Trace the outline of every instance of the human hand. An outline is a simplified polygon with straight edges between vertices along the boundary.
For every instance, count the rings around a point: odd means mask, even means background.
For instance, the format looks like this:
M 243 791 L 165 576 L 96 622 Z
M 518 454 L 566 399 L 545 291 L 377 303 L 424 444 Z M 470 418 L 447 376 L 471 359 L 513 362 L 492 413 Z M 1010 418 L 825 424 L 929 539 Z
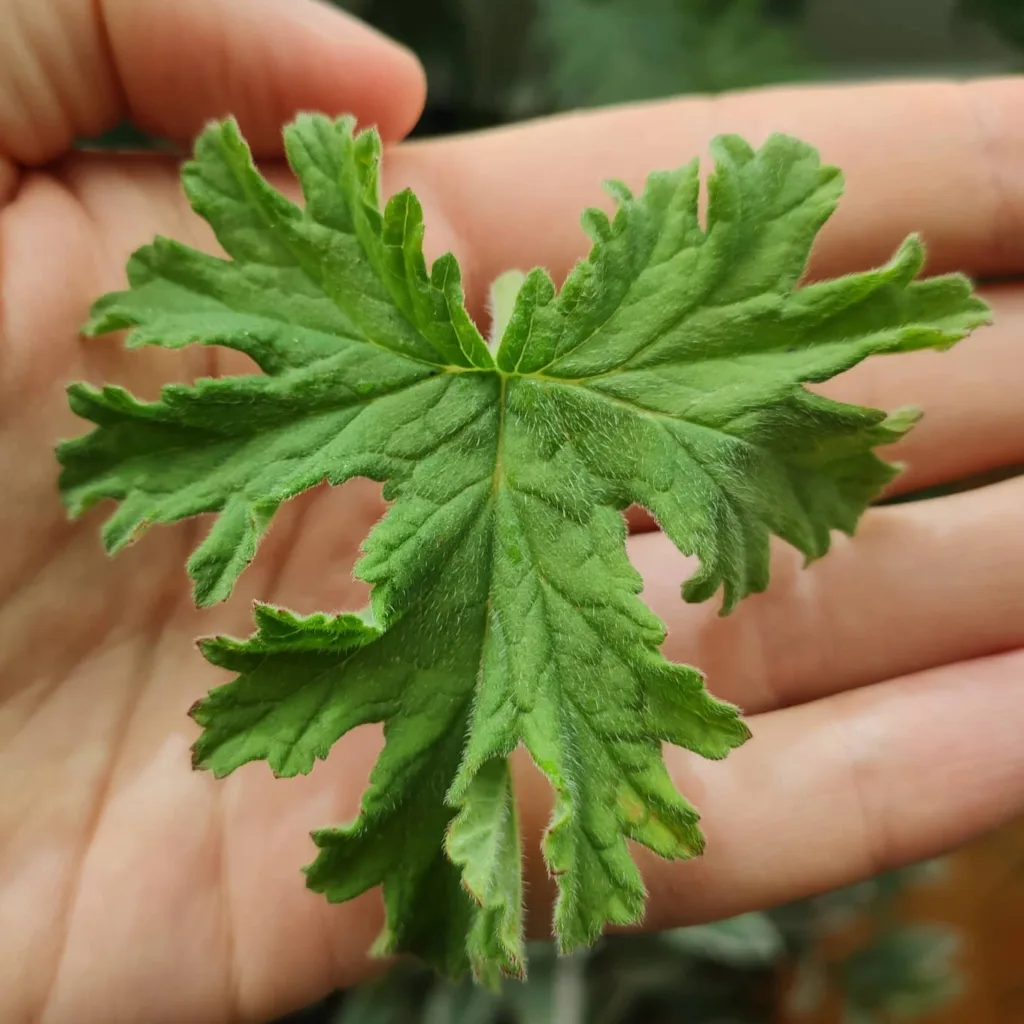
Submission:
M 349 575 L 358 542 L 382 509 L 376 487 L 355 485 L 309 495 L 286 508 L 231 603 L 200 614 L 191 609 L 182 566 L 195 534 L 186 527 L 158 530 L 110 563 L 99 549 L 95 517 L 67 526 L 56 496 L 52 441 L 82 429 L 67 413 L 62 385 L 69 379 L 115 380 L 151 396 L 161 382 L 243 365 L 220 351 L 120 353 L 109 341 L 82 343 L 76 333 L 91 298 L 122 283 L 126 254 L 157 232 L 212 246 L 180 195 L 174 165 L 157 158 L 78 156 L 19 178 L 7 167 L 8 203 L 0 215 L 2 455 L 8 499 L 0 510 L 8 555 L 0 573 L 0 1018 L 64 1022 L 262 1019 L 361 977 L 381 917 L 375 893 L 339 908 L 304 890 L 298 868 L 313 855 L 306 830 L 352 817 L 380 739 L 372 729 L 350 736 L 310 777 L 278 783 L 258 764 L 218 782 L 187 767 L 195 730 L 184 710 L 222 676 L 204 664 L 189 642 L 198 633 L 249 631 L 248 601 L 256 596 L 300 609 L 360 606 L 366 597 Z M 651 891 L 650 928 L 716 917 L 818 891 L 946 848 L 1024 809 L 1024 697 L 1021 614 L 1024 550 L 1018 526 L 1024 480 L 955 497 L 872 511 L 856 538 L 807 571 L 780 545 L 772 588 L 726 620 L 677 598 L 686 563 L 657 532 L 636 532 L 629 552 L 647 580 L 647 598 L 672 630 L 665 654 L 702 666 L 714 691 L 751 711 L 755 739 L 724 763 L 708 764 L 671 750 L 670 766 L 705 814 L 708 856 L 683 866 L 640 856 Z M 411 184 L 424 202 L 431 250 L 456 250 L 476 313 L 489 280 L 508 266 L 548 265 L 558 277 L 586 247 L 575 217 L 608 175 L 638 183 L 649 169 L 680 165 L 725 129 L 758 141 L 770 130 L 787 130 L 814 143 L 849 175 L 848 200 L 824 234 L 811 271 L 830 275 L 884 260 L 908 230 L 923 231 L 937 268 L 1007 276 L 1024 268 L 1024 133 L 1016 123 L 1024 81 L 776 91 L 586 115 L 463 138 L 405 145 L 385 155 L 386 191 Z M 298 108 L 353 109 L 397 136 L 415 115 L 422 94 L 416 67 L 340 20 L 318 52 L 276 5 L 147 3 L 147 23 L 124 28 L 144 5 L 106 3 L 106 28 L 124 96 L 138 119 L 173 137 L 187 138 L 206 117 L 233 110 L 267 153 L 284 118 Z M 927 418 L 892 455 L 908 462 L 904 490 L 1024 461 L 1024 411 L 1017 397 L 1024 293 L 1010 282 L 984 292 L 1000 321 L 947 355 L 919 354 L 872 361 L 827 388 L 834 396 L 889 408 L 915 402 Z M 57 156 L 73 132 L 45 131 L 44 103 L 20 121 L 0 102 L 0 151 L 23 163 Z M 535 853 L 549 806 L 543 783 L 525 766 L 519 776 L 535 920 L 543 921 L 552 893 Z M 185 95 L 173 64 L 223 47 L 230 76 Z M 75 110 L 77 134 L 100 127 L 103 112 Z

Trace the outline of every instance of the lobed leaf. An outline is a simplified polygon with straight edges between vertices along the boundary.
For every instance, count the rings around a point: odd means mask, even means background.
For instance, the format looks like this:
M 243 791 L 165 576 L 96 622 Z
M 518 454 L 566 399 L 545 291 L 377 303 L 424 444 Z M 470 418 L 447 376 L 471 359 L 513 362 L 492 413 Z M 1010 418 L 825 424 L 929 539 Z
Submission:
M 806 390 L 874 355 L 948 346 L 988 319 L 988 311 L 959 275 L 921 280 L 923 247 L 911 237 L 884 268 L 800 287 L 814 238 L 839 201 L 841 176 L 803 142 L 777 135 L 756 151 L 734 136 L 716 140 L 706 223 L 698 217 L 698 166 L 652 175 L 639 197 L 613 183 L 618 213 L 583 215 L 594 246 L 558 291 L 544 271 L 501 279 L 490 348 L 465 313 L 455 258 L 424 262 L 422 212 L 409 191 L 378 206 L 379 140 L 346 120 L 304 116 L 286 131 L 286 149 L 306 201 L 298 208 L 260 178 L 233 121 L 210 127 L 183 175 L 189 198 L 214 229 L 227 260 L 160 239 L 131 258 L 128 289 L 96 303 L 90 333 L 127 328 L 129 345 L 225 345 L 250 355 L 262 373 L 167 386 L 157 402 L 140 402 L 119 388 L 70 387 L 71 407 L 96 429 L 59 447 L 64 499 L 74 515 L 105 498 L 120 502 L 104 530 L 113 551 L 151 524 L 215 511 L 216 523 L 188 564 L 200 604 L 226 598 L 281 502 L 317 484 L 363 475 L 384 482 L 390 510 L 369 536 L 356 571 L 372 588 L 371 613 L 301 616 L 260 604 L 252 638 L 205 640 L 204 657 L 237 676 L 196 704 L 195 765 L 223 775 L 252 760 L 265 760 L 279 776 L 306 772 L 357 724 L 383 722 L 385 742 L 355 822 L 319 830 L 307 884 L 336 902 L 382 885 L 387 920 L 377 950 L 414 952 L 450 975 L 469 967 L 484 980 L 524 971 L 521 847 L 509 755 L 523 745 L 552 784 L 556 805 L 542 847 L 559 889 L 553 928 L 563 951 L 592 942 L 607 924 L 630 924 L 643 916 L 645 892 L 627 840 L 674 859 L 704 850 L 697 812 L 674 787 L 661 753 L 666 742 L 717 760 L 749 738 L 737 709 L 710 696 L 697 669 L 668 662 L 660 652 L 665 628 L 640 600 L 641 579 L 626 557 L 623 509 L 634 502 L 649 508 L 673 542 L 700 563 L 682 593 L 690 601 L 723 594 L 722 612 L 768 584 L 769 540 L 780 537 L 812 559 L 827 553 L 833 529 L 849 532 L 896 471 L 874 452 L 913 425 L 913 411 L 886 413 L 827 400 Z

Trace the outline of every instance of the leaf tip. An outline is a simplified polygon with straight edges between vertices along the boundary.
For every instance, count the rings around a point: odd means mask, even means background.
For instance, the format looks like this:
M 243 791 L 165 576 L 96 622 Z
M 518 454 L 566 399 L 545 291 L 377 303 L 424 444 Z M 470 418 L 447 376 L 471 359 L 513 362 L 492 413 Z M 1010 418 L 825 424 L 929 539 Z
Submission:
M 204 699 L 200 698 L 194 702 L 188 711 L 188 717 L 203 729 L 201 733 L 190 746 L 190 763 L 192 771 L 200 771 L 211 770 L 204 741 L 206 737 L 205 724 L 199 719 L 203 708 Z
M 153 523 L 149 517 L 141 517 L 121 516 L 117 514 L 126 506 L 122 504 L 121 508 L 106 522 L 101 530 L 101 538 L 105 551 L 112 556 L 117 554 L 137 542 Z

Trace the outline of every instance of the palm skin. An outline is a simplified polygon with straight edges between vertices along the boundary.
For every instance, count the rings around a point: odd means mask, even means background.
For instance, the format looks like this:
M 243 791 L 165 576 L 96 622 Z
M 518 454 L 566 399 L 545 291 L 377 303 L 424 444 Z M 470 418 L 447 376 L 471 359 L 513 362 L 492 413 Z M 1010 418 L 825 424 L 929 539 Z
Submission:
M 367 974 L 366 951 L 381 922 L 376 893 L 336 908 L 304 889 L 298 869 L 314 854 L 307 830 L 353 816 L 380 738 L 372 728 L 352 734 L 308 777 L 279 783 L 259 764 L 219 782 L 188 767 L 196 730 L 185 711 L 224 675 L 204 663 L 192 643 L 197 634 L 249 632 L 249 603 L 257 597 L 304 610 L 360 607 L 367 595 L 350 574 L 358 545 L 383 508 L 377 490 L 363 482 L 309 494 L 285 508 L 231 601 L 201 613 L 192 608 L 183 566 L 202 522 L 155 530 L 113 561 L 102 552 L 96 530 L 105 509 L 69 525 L 58 500 L 52 444 L 83 429 L 66 408 L 68 380 L 115 381 L 151 398 L 162 382 L 239 370 L 244 358 L 210 350 L 125 353 L 109 339 L 83 344 L 77 333 L 91 299 L 121 286 L 127 253 L 158 233 L 212 249 L 212 238 L 183 202 L 173 160 L 75 155 L 30 172 L 17 167 L 57 153 L 27 154 L 19 141 L 0 172 L 0 454 L 6 498 L 0 505 L 0 796 L 0 1018 L 6 1021 L 219 1021 L 268 1018 Z M 871 512 L 858 536 L 807 571 L 780 545 L 773 587 L 726 620 L 678 601 L 686 561 L 638 518 L 630 553 L 647 580 L 646 598 L 670 626 L 667 655 L 702 666 L 714 691 L 751 711 L 755 740 L 724 763 L 709 765 L 670 751 L 670 765 L 681 786 L 704 810 L 709 852 L 700 862 L 671 866 L 640 854 L 652 893 L 649 928 L 705 919 L 793 898 L 946 849 L 1024 810 L 1024 714 L 1022 480 L 963 495 Z M 982 102 L 940 85 L 750 95 L 715 110 L 701 100 L 621 111 L 464 139 L 401 146 L 385 156 L 386 189 L 411 185 L 425 202 L 430 249 L 454 248 L 465 266 L 471 306 L 478 313 L 487 281 L 505 266 L 544 263 L 561 274 L 585 244 L 572 222 L 610 174 L 637 182 L 648 169 L 682 163 L 722 129 L 755 136 L 775 127 L 805 136 L 850 172 L 850 203 L 826 232 L 811 272 L 834 274 L 884 259 L 907 230 L 924 230 L 938 268 L 1010 275 L 1024 268 L 1024 238 L 1004 237 L 993 224 L 1024 220 L 1024 185 L 992 185 L 1015 164 L 1024 183 L 1024 135 L 1008 114 L 1024 97 L 1023 82 L 979 84 L 989 122 L 987 157 L 955 156 L 957 124 L 970 146 L 976 118 L 959 105 Z M 1024 462 L 1024 409 L 1019 401 L 1024 292 L 1011 283 L 986 291 L 1000 322 L 947 355 L 924 354 L 873 362 L 829 386 L 837 397 L 889 407 L 920 402 L 930 415 L 895 455 L 908 463 L 903 489 Z M 547 795 L 528 765 L 519 774 L 534 930 L 543 932 L 552 893 L 535 850 L 547 811 Z M 923 151 L 939 181 L 910 194 L 904 183 L 918 181 Z M 867 127 L 857 118 L 866 103 L 894 111 Z M 297 91 L 283 107 L 314 106 L 318 97 Z M 359 96 L 330 101 L 359 109 Z M 961 198 L 959 215 L 939 200 Z M 231 101 L 220 95 L 203 116 Z

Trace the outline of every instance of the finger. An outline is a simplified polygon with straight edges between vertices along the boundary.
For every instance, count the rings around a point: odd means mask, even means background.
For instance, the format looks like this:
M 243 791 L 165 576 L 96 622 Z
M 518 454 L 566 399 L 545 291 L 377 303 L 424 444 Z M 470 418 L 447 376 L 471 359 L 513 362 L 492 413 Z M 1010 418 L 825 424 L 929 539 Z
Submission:
M 421 111 L 425 89 L 422 69 L 413 55 L 348 15 L 311 0 L 0 0 L 0 155 L 24 164 L 39 164 L 60 155 L 76 137 L 95 136 L 128 116 L 142 129 L 173 140 L 188 141 L 208 118 L 234 113 L 257 152 L 279 149 L 281 123 L 301 108 L 354 113 L 364 122 L 377 124 L 386 138 L 400 137 L 410 129 Z
M 1024 79 L 1008 78 L 959 83 L 927 82 L 774 89 L 622 107 L 583 114 L 571 114 L 519 126 L 417 144 L 392 157 L 391 172 L 429 182 L 429 192 L 461 232 L 477 306 L 489 281 L 509 267 L 547 266 L 557 278 L 563 276 L 589 245 L 579 227 L 579 211 L 589 205 L 611 205 L 598 186 L 612 176 L 638 188 L 651 170 L 680 166 L 706 151 L 710 138 L 723 132 L 738 132 L 756 145 L 774 130 L 795 134 L 820 148 L 824 160 L 842 167 L 847 179 L 846 195 L 835 218 L 825 228 L 813 261 L 813 273 L 831 276 L 884 261 L 909 232 L 924 233 L 933 269 L 961 269 L 980 276 L 1024 271 L 1024 177 L 1017 171 L 1024 162 Z
M 822 892 L 941 854 L 1024 814 L 1024 748 L 1018 740 L 1024 724 L 1024 653 L 1017 653 L 947 667 L 765 716 L 753 722 L 754 740 L 723 765 L 699 764 L 675 752 L 673 770 L 706 809 L 707 856 L 700 862 L 676 867 L 649 857 L 650 928 L 693 919 L 725 916 Z
M 679 599 L 679 584 L 694 568 L 662 534 L 646 534 L 630 540 L 630 558 L 645 577 L 644 599 L 669 627 L 664 652 L 670 659 L 700 666 L 713 693 L 755 713 L 827 696 L 886 679 L 1024 646 L 1024 618 L 1021 614 L 1021 596 L 1024 592 L 1024 546 L 1020 541 L 1020 510 L 1024 501 L 1024 477 L 997 485 L 945 498 L 872 510 L 854 540 L 838 536 L 828 556 L 804 570 L 801 555 L 781 543 L 773 550 L 772 583 L 765 593 L 749 598 L 728 618 L 718 616 L 718 601 L 689 606 Z
M 723 762 L 704 762 L 672 747 L 666 755 L 679 787 L 702 809 L 708 847 L 703 858 L 682 864 L 663 861 L 638 848 L 637 854 L 649 891 L 645 929 L 658 929 L 725 917 L 822 892 L 940 854 L 1024 813 L 1024 653 L 1017 653 L 938 669 L 752 720 L 754 739 Z M 530 864 L 528 880 L 535 929 L 544 929 L 553 888 L 537 859 Z M 550 799 L 531 773 L 526 781 L 528 850 L 544 824 Z

